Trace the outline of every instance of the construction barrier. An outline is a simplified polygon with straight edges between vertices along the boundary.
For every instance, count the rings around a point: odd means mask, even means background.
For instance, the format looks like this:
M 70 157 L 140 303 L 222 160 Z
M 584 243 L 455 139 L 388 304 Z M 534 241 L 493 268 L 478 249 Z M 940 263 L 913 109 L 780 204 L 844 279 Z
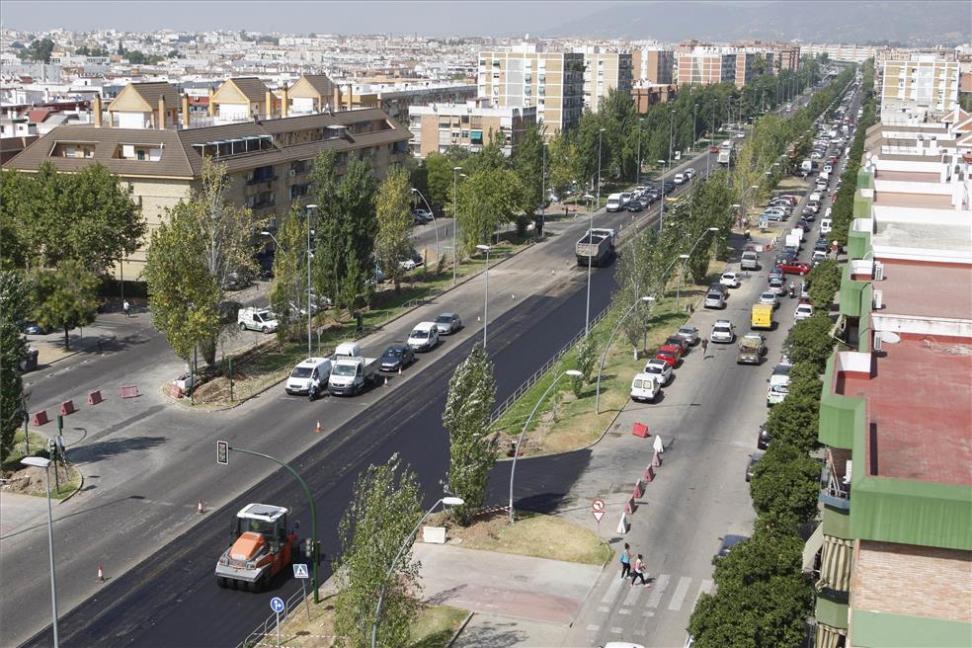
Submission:
M 640 479 L 635 482 L 634 489 L 631 496 L 635 499 L 639 499 L 643 496 L 644 492 L 644 486 L 641 479 Z
M 125 385 L 120 387 L 120 398 L 132 398 L 140 396 L 138 389 L 136 385 Z
M 61 403 L 60 410 L 59 410 L 61 415 L 64 416 L 69 415 L 77 411 L 75 408 L 72 400 L 68 400 Z
M 645 470 L 643 476 L 645 482 L 650 483 L 654 480 L 655 475 L 653 467 L 649 465 Z
M 636 512 L 638 506 L 636 502 L 634 497 L 629 497 L 625 504 L 624 511 L 628 516 Z
M 650 433 L 647 424 L 637 422 L 632 425 L 632 434 L 640 438 L 646 438 L 650 436 Z
M 660 467 L 662 462 L 661 457 L 657 451 L 653 455 L 651 466 L 654 468 Z
M 100 403 L 104 401 L 103 397 L 100 390 L 97 390 L 90 393 L 87 398 L 87 403 L 90 405 L 95 405 Z
M 46 410 L 40 410 L 42 411 L 35 412 L 32 418 L 32 424 L 36 426 L 41 426 L 46 424 L 50 422 Z

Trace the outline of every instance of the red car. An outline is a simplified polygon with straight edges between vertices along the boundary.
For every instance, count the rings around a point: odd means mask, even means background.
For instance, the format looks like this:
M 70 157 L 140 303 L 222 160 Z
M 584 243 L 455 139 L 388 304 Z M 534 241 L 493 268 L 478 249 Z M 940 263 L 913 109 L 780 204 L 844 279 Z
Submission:
M 677 335 L 672 335 L 667 338 L 665 344 L 668 345 L 674 345 L 680 347 L 681 355 L 683 356 L 688 353 L 689 349 L 689 345 L 686 339 L 681 337 Z
M 777 263 L 776 267 L 785 274 L 794 274 L 802 276 L 808 274 L 812 268 L 809 264 L 793 260 L 791 261 L 786 261 Z
M 664 351 L 660 350 L 655 354 L 655 359 L 663 361 L 671 367 L 675 368 L 678 362 L 678 357 L 673 353 L 669 351 Z
M 659 347 L 658 352 L 668 353 L 673 355 L 676 357 L 676 361 L 680 361 L 684 354 L 684 350 L 682 344 L 674 344 L 670 342 L 667 342 Z

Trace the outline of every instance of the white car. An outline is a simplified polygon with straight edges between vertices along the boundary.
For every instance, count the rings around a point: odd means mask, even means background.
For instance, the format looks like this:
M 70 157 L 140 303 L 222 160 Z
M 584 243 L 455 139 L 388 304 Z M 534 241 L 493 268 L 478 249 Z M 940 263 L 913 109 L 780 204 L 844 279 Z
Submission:
M 826 217 L 821 220 L 820 227 L 820 234 L 829 234 L 832 230 L 832 219 L 827 217 Z
M 400 261 L 399 265 L 401 269 L 407 271 L 411 271 L 415 269 L 417 265 L 414 259 L 404 259 L 406 260 Z
M 696 172 L 694 168 L 690 168 L 685 171 L 685 175 L 688 180 L 689 180 L 693 179 L 696 174 Z
M 813 316 L 814 312 L 813 305 L 805 303 L 800 303 L 796 308 L 794 313 L 794 317 L 795 321 L 799 321 L 807 319 Z
M 678 173 L 673 177 L 673 181 L 676 185 L 680 185 L 683 184 L 686 180 L 685 175 L 682 173 Z
M 642 402 L 654 402 L 660 390 L 660 386 L 656 381 L 654 375 L 646 373 L 640 373 L 635 375 L 632 381 L 630 392 L 630 398 L 635 401 Z
M 713 325 L 710 335 L 710 342 L 714 343 L 729 344 L 733 343 L 735 340 L 734 325 L 728 320 L 717 320 Z
M 772 305 L 774 309 L 778 308 L 780 304 L 776 293 L 772 291 L 768 291 L 761 293 L 758 302 L 760 304 Z
M 673 375 L 672 367 L 665 361 L 656 359 L 652 359 L 647 362 L 644 368 L 644 374 L 648 374 L 653 375 L 660 386 L 665 386 L 670 382 Z
M 285 384 L 285 391 L 289 394 L 308 394 L 312 384 L 316 383 L 318 388 L 323 384 L 327 383 L 331 370 L 331 359 L 323 357 L 310 357 L 296 365 Z
M 739 280 L 735 272 L 729 272 L 727 271 L 722 274 L 720 278 L 720 284 L 728 288 L 738 288 L 740 284 Z
M 437 326 L 435 322 L 420 322 L 411 332 L 406 342 L 408 345 L 416 351 L 428 351 L 434 348 L 439 343 L 439 335 Z

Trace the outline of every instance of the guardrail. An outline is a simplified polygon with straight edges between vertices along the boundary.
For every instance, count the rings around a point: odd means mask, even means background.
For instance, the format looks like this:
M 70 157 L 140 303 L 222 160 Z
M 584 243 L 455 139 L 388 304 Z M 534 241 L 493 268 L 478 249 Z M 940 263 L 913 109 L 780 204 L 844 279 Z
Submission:
M 247 636 L 244 640 L 237 644 L 236 648 L 251 648 L 255 646 L 262 645 L 267 637 L 275 632 L 277 618 L 277 614 L 270 614 L 263 623 L 257 626 Z M 285 602 L 285 606 L 284 610 L 280 615 L 280 621 L 283 622 L 292 611 L 297 608 L 303 599 L 303 589 L 294 592 Z

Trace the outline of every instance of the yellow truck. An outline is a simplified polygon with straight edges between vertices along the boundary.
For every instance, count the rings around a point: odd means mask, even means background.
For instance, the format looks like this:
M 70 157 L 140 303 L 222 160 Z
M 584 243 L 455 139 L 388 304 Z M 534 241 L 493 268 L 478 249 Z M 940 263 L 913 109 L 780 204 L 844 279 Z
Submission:
M 773 314 L 774 310 L 772 304 L 765 304 L 760 303 L 752 305 L 751 318 L 751 329 L 773 329 Z

